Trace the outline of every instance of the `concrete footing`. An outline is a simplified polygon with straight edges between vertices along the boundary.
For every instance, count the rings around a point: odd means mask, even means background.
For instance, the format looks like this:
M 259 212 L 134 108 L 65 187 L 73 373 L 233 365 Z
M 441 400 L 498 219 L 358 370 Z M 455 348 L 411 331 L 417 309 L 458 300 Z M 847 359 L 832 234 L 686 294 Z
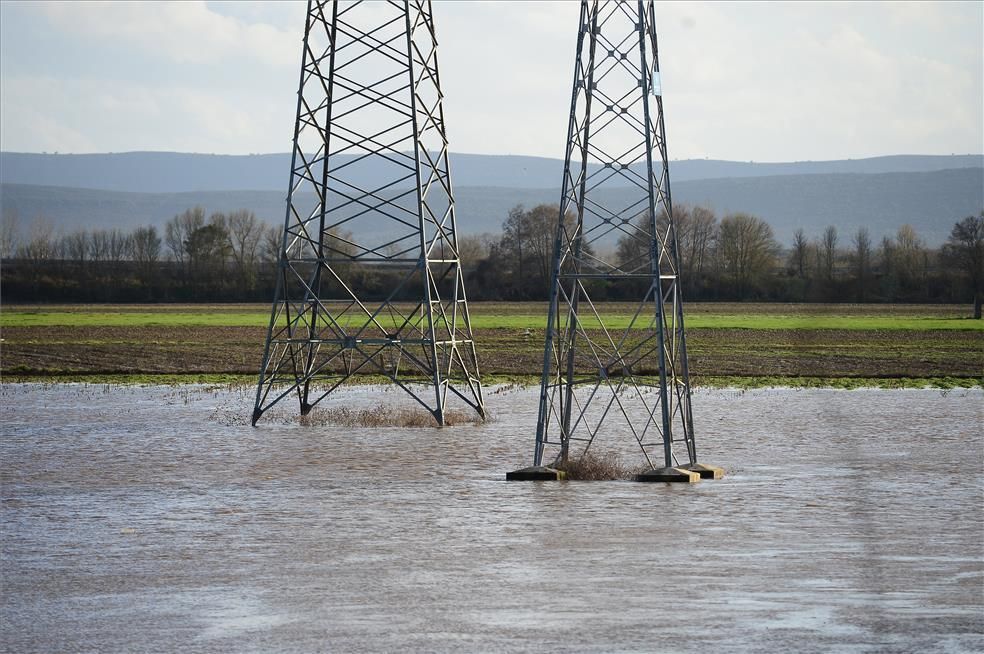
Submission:
M 698 473 L 701 479 L 719 479 L 723 478 L 725 472 L 723 468 L 706 464 L 697 463 L 687 465 L 679 466 L 683 469 Z
M 648 471 L 640 474 L 635 477 L 635 481 L 640 482 L 658 482 L 681 483 L 696 483 L 702 478 L 698 472 L 687 470 L 681 467 L 666 467 Z
M 545 466 L 533 466 L 506 473 L 506 479 L 512 481 L 553 481 L 565 479 L 566 472 Z

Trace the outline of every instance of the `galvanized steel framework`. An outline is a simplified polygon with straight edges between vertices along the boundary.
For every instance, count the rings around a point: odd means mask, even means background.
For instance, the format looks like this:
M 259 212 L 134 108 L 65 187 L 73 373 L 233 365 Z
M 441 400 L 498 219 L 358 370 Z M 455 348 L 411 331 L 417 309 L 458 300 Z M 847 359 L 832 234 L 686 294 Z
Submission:
M 443 425 L 447 403 L 456 397 L 484 417 L 485 409 L 459 257 L 433 17 L 429 0 L 345 3 L 328 0 L 308 0 L 292 162 L 278 280 L 253 413 L 253 425 L 274 403 L 296 394 L 302 415 L 357 373 L 382 375 L 406 390 Z M 373 278 L 388 280 L 373 295 Z
M 582 1 L 569 126 L 552 281 L 534 460 L 534 466 L 580 457 L 600 438 L 626 438 L 652 468 L 696 463 L 676 236 L 672 212 L 653 2 L 640 0 Z M 628 321 L 595 299 L 607 284 L 629 284 L 638 289 L 640 300 Z M 618 258 L 600 254 L 614 235 L 622 239 Z

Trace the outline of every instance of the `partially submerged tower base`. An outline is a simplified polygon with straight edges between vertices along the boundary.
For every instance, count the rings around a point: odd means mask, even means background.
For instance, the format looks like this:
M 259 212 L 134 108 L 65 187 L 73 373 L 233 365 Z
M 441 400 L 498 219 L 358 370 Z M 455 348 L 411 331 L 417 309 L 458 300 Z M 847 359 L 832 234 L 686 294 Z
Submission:
M 692 483 L 702 478 L 721 478 L 723 470 L 698 463 L 694 434 L 676 229 L 672 211 L 653 3 L 649 0 L 582 0 L 564 172 L 555 244 L 537 428 L 532 466 L 507 474 L 509 480 L 565 479 L 564 468 L 588 455 L 591 446 L 601 441 L 642 454 L 646 467 L 636 480 Z M 615 288 L 620 298 L 638 298 L 631 316 L 602 301 Z M 617 242 L 615 257 L 600 255 Z

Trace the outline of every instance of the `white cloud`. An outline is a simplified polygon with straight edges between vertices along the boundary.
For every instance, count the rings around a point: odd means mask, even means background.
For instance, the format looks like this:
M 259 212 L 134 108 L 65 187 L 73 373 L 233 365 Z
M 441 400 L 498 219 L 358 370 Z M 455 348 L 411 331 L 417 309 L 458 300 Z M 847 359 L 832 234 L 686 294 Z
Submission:
M 705 154 L 724 158 L 770 160 L 841 158 L 905 152 L 922 153 L 981 152 L 981 81 L 957 62 L 946 62 L 910 54 L 908 50 L 894 50 L 879 40 L 866 22 L 846 20 L 842 5 L 826 13 L 827 5 L 788 13 L 757 4 L 741 30 L 738 13 L 750 8 L 727 5 L 685 5 L 665 4 L 661 38 L 670 148 L 675 157 Z M 675 20 L 693 22 L 693 30 L 672 29 Z
M 574 48 L 579 8 L 577 3 L 523 2 L 511 3 L 485 2 L 481 3 L 435 3 L 435 22 L 441 49 L 440 62 L 452 149 L 465 152 L 492 152 L 563 157 L 573 73 Z
M 659 3 L 656 8 L 670 156 L 768 160 L 841 158 L 897 153 L 980 152 L 984 147 L 984 11 L 979 3 L 753 3 Z M 4 4 L 4 39 L 0 41 L 2 145 L 3 149 L 81 151 L 158 149 L 212 152 L 288 151 L 291 132 L 304 13 L 303 3 L 114 2 Z M 434 2 L 449 137 L 454 151 L 562 156 L 566 135 L 579 4 L 575 2 Z M 47 37 L 42 48 L 30 37 Z
M 67 81 L 49 77 L 8 77 L 4 79 L 3 90 L 5 97 L 32 98 L 32 103 L 5 102 L 4 111 L 0 113 L 0 149 L 17 151 L 97 152 L 101 151 L 168 150 L 238 154 L 254 152 L 277 152 L 289 150 L 293 118 L 284 103 L 185 86 L 155 86 L 136 83 L 126 84 L 89 79 Z
M 126 46 L 165 56 L 177 63 L 211 63 L 241 60 L 276 65 L 297 65 L 300 37 L 296 31 L 277 28 L 267 23 L 252 22 L 213 11 L 201 0 L 177 2 L 41 2 L 36 6 L 58 29 L 69 31 L 78 37 L 102 40 L 114 40 Z

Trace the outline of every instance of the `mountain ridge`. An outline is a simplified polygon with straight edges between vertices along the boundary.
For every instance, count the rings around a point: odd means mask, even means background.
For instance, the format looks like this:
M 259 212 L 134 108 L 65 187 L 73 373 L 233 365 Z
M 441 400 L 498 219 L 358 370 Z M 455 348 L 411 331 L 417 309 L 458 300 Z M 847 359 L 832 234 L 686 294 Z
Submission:
M 984 209 L 984 168 L 959 168 L 932 172 L 863 174 L 859 173 L 814 174 L 705 179 L 673 182 L 674 203 L 707 206 L 719 214 L 741 211 L 757 215 L 771 224 L 780 243 L 789 244 L 796 229 L 802 227 L 809 236 L 818 236 L 827 225 L 835 226 L 846 244 L 859 227 L 866 226 L 874 240 L 893 234 L 903 224 L 911 224 L 931 247 L 944 242 L 955 221 Z M 0 203 L 5 211 L 15 211 L 23 227 L 38 214 L 48 217 L 62 230 L 118 228 L 127 229 L 152 224 L 160 228 L 166 220 L 192 206 L 200 205 L 210 212 L 248 208 L 270 224 L 281 224 L 285 213 L 285 192 L 276 190 L 194 191 L 171 193 L 144 193 L 6 183 L 0 185 Z M 459 228 L 462 234 L 496 233 L 514 205 L 557 204 L 560 194 L 559 187 L 531 188 L 456 185 L 455 194 Z M 620 204 L 624 190 L 607 188 L 602 201 Z
M 0 151 L 0 183 L 66 187 L 124 192 L 169 193 L 201 191 L 287 191 L 291 154 L 219 155 L 161 152 L 69 154 L 25 153 Z M 671 183 L 712 179 L 769 177 L 795 175 L 852 173 L 861 174 L 935 172 L 942 170 L 984 167 L 984 155 L 890 155 L 861 159 L 762 163 L 695 159 L 670 161 Z M 498 187 L 529 189 L 551 188 L 560 184 L 564 163 L 558 159 L 517 155 L 486 155 L 451 153 L 452 182 L 455 186 Z

